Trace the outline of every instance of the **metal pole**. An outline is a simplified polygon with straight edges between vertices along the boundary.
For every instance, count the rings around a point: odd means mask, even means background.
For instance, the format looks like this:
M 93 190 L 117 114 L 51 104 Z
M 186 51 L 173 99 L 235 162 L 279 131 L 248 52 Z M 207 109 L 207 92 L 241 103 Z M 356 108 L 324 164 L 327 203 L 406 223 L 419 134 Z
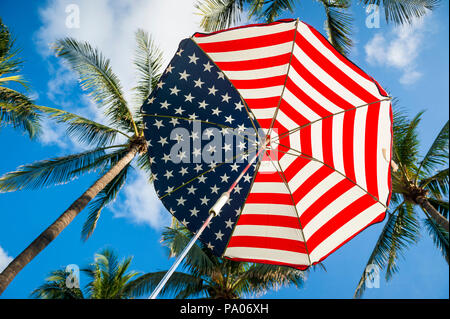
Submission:
M 176 269 L 205 229 L 208 225 L 213 217 L 217 215 L 225 204 L 229 197 L 232 191 L 239 182 L 240 180 L 260 154 L 266 147 L 264 146 L 257 153 L 243 170 L 239 176 L 234 182 L 231 186 L 228 191 L 223 194 L 216 202 L 211 209 L 209 216 L 202 226 L 184 249 L 175 262 L 161 280 L 158 285 L 152 293 L 148 299 L 156 299 L 156 298 L 171 276 Z

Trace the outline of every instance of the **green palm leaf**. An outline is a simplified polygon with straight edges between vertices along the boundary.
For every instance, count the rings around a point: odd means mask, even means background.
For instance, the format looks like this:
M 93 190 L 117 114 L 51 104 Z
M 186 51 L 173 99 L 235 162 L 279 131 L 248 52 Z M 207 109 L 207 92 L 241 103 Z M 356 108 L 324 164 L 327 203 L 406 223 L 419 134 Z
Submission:
M 240 21 L 241 15 L 244 5 L 248 1 L 244 0 L 204 0 L 202 1 L 198 1 L 195 5 L 196 9 L 198 9 L 199 13 L 202 17 L 200 25 L 206 32 L 215 31 L 228 28 L 234 24 L 236 24 Z
M 120 81 L 111 69 L 109 60 L 105 58 L 99 51 L 86 42 L 80 42 L 72 38 L 66 38 L 57 41 L 56 51 L 58 55 L 67 61 L 73 69 L 79 74 L 81 86 L 84 90 L 88 91 L 93 100 L 103 107 L 105 107 L 105 114 L 114 125 L 127 132 L 132 132 L 138 136 L 138 131 L 124 96 Z
M 68 288 L 66 282 L 70 274 L 70 273 L 64 270 L 57 270 L 51 272 L 50 276 L 46 278 L 47 282 L 43 284 L 36 289 L 31 293 L 31 298 L 42 299 L 84 299 L 82 291 L 78 288 Z
M 447 231 L 442 227 L 437 225 L 432 219 L 428 218 L 423 221 L 427 230 L 435 245 L 442 254 L 446 261 L 449 262 L 449 235 Z M 447 203 L 447 213 L 448 211 L 448 201 Z
M 450 182 L 449 173 L 449 168 L 446 168 L 440 171 L 439 171 L 434 175 L 430 177 L 421 180 L 418 186 L 425 188 L 430 191 L 432 195 L 436 198 L 441 198 L 444 196 L 448 196 L 449 192 L 449 186 Z
M 350 7 L 350 2 L 347 0 L 321 0 L 322 3 L 325 9 L 326 16 L 325 29 L 328 35 L 328 39 L 335 49 L 344 55 L 348 54 L 352 46 L 351 33 L 352 33 L 351 26 L 353 20 L 350 13 L 345 11 Z

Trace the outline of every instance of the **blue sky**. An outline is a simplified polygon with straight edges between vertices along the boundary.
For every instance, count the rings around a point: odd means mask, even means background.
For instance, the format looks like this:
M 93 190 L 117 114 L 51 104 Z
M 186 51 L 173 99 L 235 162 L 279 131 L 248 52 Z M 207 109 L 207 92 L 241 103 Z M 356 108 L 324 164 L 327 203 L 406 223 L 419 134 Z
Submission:
M 139 27 L 151 33 L 164 51 L 166 60 L 171 59 L 180 40 L 199 30 L 198 17 L 194 15 L 192 1 L 158 1 L 154 0 L 118 1 L 107 0 L 53 1 L 2 0 L 0 4 L 0 16 L 17 38 L 16 45 L 22 49 L 21 56 L 24 60 L 23 74 L 30 83 L 30 93 L 39 104 L 62 108 L 100 121 L 104 120 L 101 113 L 78 87 L 76 78 L 50 52 L 48 47 L 55 39 L 70 35 L 88 41 L 102 49 L 105 55 L 111 58 L 112 65 L 127 92 L 134 86 L 134 75 L 131 63 L 134 42 L 133 33 Z M 449 25 L 448 2 L 443 0 L 439 8 L 408 28 L 400 28 L 387 24 L 381 15 L 380 28 L 367 28 L 364 8 L 355 2 L 351 9 L 354 15 L 354 46 L 350 58 L 400 100 L 399 105 L 413 115 L 422 110 L 426 110 L 420 128 L 423 152 L 425 151 L 448 118 L 449 92 Z M 19 274 L 0 298 L 28 298 L 31 291 L 41 284 L 50 271 L 71 264 L 83 266 L 92 261 L 94 253 L 105 247 L 113 247 L 120 256 L 134 256 L 132 268 L 144 272 L 168 269 L 172 263 L 159 243 L 162 228 L 170 223 L 169 215 L 155 198 L 152 187 L 145 184 L 142 176 L 136 171 L 114 204 L 103 212 L 94 235 L 86 242 L 80 241 L 80 231 L 86 215 L 82 213 L 57 239 Z M 39 233 L 59 216 L 96 178 L 95 174 L 80 178 L 68 184 L 35 191 L 0 194 L 0 268 L 13 256 L 19 254 Z M 261 298 L 351 298 L 370 253 L 385 222 L 368 228 L 324 261 L 327 270 L 310 271 L 304 289 L 284 288 L 266 294 Z M 390 282 L 380 281 L 380 288 L 366 289 L 365 298 L 449 298 L 448 265 L 434 246 L 427 233 L 423 232 L 420 241 L 406 252 L 400 264 L 400 271 Z M 19 165 L 82 150 L 83 146 L 65 136 L 64 128 L 46 122 L 44 135 L 37 141 L 31 141 L 19 132 L 6 128 L 0 131 L 2 154 L 0 158 L 0 175 L 15 169 Z M 324 11 L 315 1 L 302 1 L 294 13 L 286 13 L 283 17 L 299 18 L 323 32 Z M 67 28 L 65 10 L 70 3 L 78 4 L 80 9 L 80 29 Z

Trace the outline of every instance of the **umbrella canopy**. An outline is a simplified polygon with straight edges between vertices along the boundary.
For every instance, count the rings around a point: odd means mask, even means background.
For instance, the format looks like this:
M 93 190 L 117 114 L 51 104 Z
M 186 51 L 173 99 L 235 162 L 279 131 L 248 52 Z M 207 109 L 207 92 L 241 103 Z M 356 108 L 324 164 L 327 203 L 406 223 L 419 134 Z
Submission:
M 155 178 L 155 189 L 167 209 L 192 232 L 196 232 L 209 215 L 209 210 L 225 191 L 230 190 L 223 207 L 200 236 L 200 240 L 217 255 L 237 260 L 283 265 L 304 269 L 322 260 L 368 226 L 384 219 L 390 195 L 390 168 L 392 141 L 392 116 L 390 98 L 377 82 L 336 51 L 321 34 L 305 23 L 289 19 L 267 24 L 258 24 L 206 34 L 197 33 L 181 42 L 177 52 L 142 110 L 146 126 L 145 135 L 150 144 L 149 153 Z

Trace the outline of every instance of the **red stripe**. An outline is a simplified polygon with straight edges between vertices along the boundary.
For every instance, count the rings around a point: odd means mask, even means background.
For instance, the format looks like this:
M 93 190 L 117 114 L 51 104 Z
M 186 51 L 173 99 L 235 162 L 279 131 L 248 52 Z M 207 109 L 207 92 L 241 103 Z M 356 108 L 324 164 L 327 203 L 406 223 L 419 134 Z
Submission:
M 368 208 L 375 204 L 376 202 L 370 195 L 366 194 L 361 197 L 346 207 L 336 215 L 332 218 L 312 235 L 307 241 L 308 249 L 310 253 L 322 242 L 332 235 L 335 232 L 352 219 L 354 218 Z
M 315 172 L 304 182 L 302 183 L 300 187 L 296 189 L 293 193 L 293 196 L 295 203 L 298 203 L 302 198 L 316 187 L 321 181 L 327 177 L 332 173 L 333 173 L 333 170 L 325 166 L 322 166 Z
M 322 120 L 322 144 L 323 162 L 329 166 L 334 168 L 333 153 L 333 143 L 332 139 L 333 129 L 333 119 L 334 118 L 330 117 Z
M 296 30 L 295 29 L 274 33 L 258 36 L 253 37 L 230 40 L 225 41 L 204 43 L 197 43 L 204 51 L 209 53 L 220 52 L 228 52 L 232 51 L 253 49 L 286 43 L 293 41 Z
M 345 174 L 351 181 L 356 181 L 355 173 L 354 168 L 354 155 L 353 151 L 354 147 L 354 123 L 356 110 L 351 110 L 344 113 L 343 124 L 343 162 L 344 166 Z
M 297 217 L 285 216 L 278 215 L 260 214 L 242 214 L 239 219 L 238 225 L 257 225 L 268 226 L 287 227 L 291 228 L 300 229 L 299 221 Z
M 301 128 L 299 132 L 300 136 L 301 152 L 302 154 L 307 156 L 312 157 L 312 153 L 311 134 L 311 125 L 308 125 L 308 126 Z
M 316 216 L 325 208 L 350 189 L 355 186 L 353 183 L 346 179 L 344 179 L 338 183 L 326 192 L 321 196 L 310 206 L 302 213 L 300 217 L 300 221 L 303 228 Z
M 322 118 L 327 116 L 332 115 L 332 113 L 325 109 L 305 92 L 301 89 L 289 78 L 288 78 L 286 82 L 286 89 L 287 89 L 294 95 L 310 109 L 320 117 Z
M 379 157 L 377 143 L 378 145 L 378 129 L 380 108 L 381 104 L 379 103 L 368 106 L 366 121 L 365 134 L 365 171 L 366 179 L 367 191 L 375 197 L 379 199 L 378 188 L 377 161 L 378 155 Z
M 284 171 L 285 178 L 289 181 L 290 180 L 307 164 L 312 160 L 302 157 L 297 157 Z
M 292 22 L 296 20 L 294 19 L 281 19 L 271 23 L 263 23 L 253 24 L 242 26 L 235 27 L 221 30 L 209 33 L 202 33 L 198 32 L 193 35 L 193 37 L 205 37 L 216 34 L 228 31 L 245 28 L 252 27 L 262 27 L 279 24 L 281 23 Z
M 281 55 L 268 57 L 259 59 L 249 60 L 244 61 L 222 62 L 216 62 L 216 64 L 221 70 L 226 71 L 236 71 L 251 70 L 267 68 L 277 66 L 283 65 L 289 63 L 290 59 L 291 53 L 287 53 Z
M 299 125 L 297 126 L 302 126 L 307 124 L 311 122 L 307 119 L 300 113 L 288 103 L 283 99 L 282 99 L 280 104 L 280 108 L 279 109 L 297 124 Z
M 295 240 L 280 238 L 261 236 L 232 236 L 227 247 L 239 247 L 260 248 L 271 249 L 301 253 L 305 254 L 306 250 L 304 242 Z
M 290 194 L 265 193 L 249 193 L 248 197 L 247 198 L 246 203 L 265 204 L 278 204 L 293 205 L 292 200 Z
M 250 109 L 260 109 L 276 107 L 277 106 L 280 99 L 279 95 L 278 97 L 272 97 L 256 99 L 247 99 L 245 100 L 247 104 Z
M 258 172 L 255 177 L 254 183 L 269 182 L 276 182 L 283 183 L 283 181 L 279 173 L 278 172 L 272 173 L 260 173 Z
M 232 84 L 237 88 L 240 89 L 255 89 L 268 87 L 284 85 L 286 79 L 286 75 L 281 75 L 279 76 L 271 77 L 252 80 L 233 80 L 231 79 Z
M 240 258 L 233 258 L 225 256 L 225 258 L 235 261 L 244 262 L 260 263 L 273 265 L 277 265 L 291 267 L 300 270 L 305 270 L 310 266 L 308 265 L 296 264 L 286 263 L 278 261 L 269 260 L 263 259 Z

